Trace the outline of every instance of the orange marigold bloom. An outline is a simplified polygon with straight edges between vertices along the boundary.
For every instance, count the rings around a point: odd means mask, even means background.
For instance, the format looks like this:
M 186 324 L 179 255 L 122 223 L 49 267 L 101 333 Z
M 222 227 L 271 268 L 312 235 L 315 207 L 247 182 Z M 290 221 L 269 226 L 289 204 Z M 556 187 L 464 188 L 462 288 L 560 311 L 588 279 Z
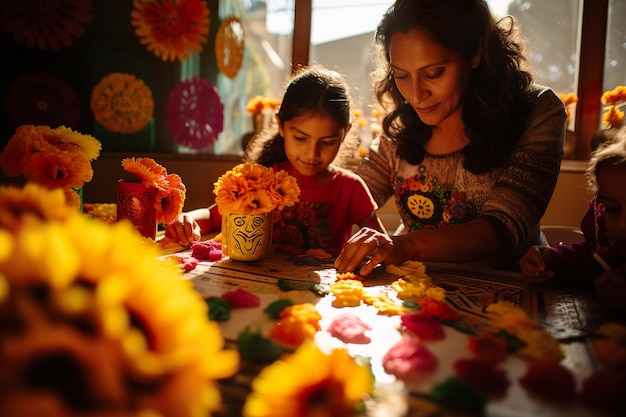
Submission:
M 175 221 L 182 212 L 186 195 L 186 189 L 179 175 L 175 174 L 170 174 L 165 177 L 168 183 L 168 187 L 164 190 L 158 189 L 156 208 L 156 218 L 159 223 L 169 224 Z
M 130 74 L 122 73 L 112 73 L 102 79 L 92 90 L 90 106 L 97 122 L 113 132 L 120 133 L 134 133 L 144 128 L 152 120 L 154 109 L 154 102 L 150 88 L 141 80 Z
M 202 44 L 207 42 L 210 22 L 209 16 L 210 12 L 206 1 L 194 0 L 134 0 L 131 16 L 136 35 L 140 38 L 140 42 L 144 45 L 158 57 L 165 61 L 186 60 L 192 53 L 196 53 L 202 50 Z
M 23 175 L 29 180 L 40 184 L 48 188 L 79 188 L 83 186 L 85 182 L 91 181 L 93 174 L 93 170 L 89 161 L 81 155 L 55 150 L 46 153 L 40 152 L 33 154 L 24 168 Z
M 153 187 L 163 189 L 166 187 L 165 178 L 167 171 L 164 167 L 151 158 L 143 158 L 141 157 L 137 158 L 132 157 L 122 159 L 122 166 L 124 170 L 137 176 L 146 187 Z

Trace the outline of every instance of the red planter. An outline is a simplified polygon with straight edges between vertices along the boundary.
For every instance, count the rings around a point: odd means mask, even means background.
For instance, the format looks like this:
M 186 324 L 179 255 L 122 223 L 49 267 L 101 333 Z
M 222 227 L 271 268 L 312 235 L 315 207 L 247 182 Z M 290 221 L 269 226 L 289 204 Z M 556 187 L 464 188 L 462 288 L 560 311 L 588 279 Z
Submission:
M 143 185 L 140 180 L 119 180 L 117 186 L 117 222 L 127 218 L 139 232 L 142 236 L 154 240 L 156 237 L 157 226 L 155 206 L 157 190 L 154 188 L 148 188 Z

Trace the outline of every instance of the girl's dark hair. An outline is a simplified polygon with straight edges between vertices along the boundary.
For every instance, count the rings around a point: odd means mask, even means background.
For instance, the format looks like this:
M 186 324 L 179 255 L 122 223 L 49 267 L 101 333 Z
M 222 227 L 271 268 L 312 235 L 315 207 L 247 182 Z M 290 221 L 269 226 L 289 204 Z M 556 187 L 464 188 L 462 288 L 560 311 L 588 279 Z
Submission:
M 425 156 L 425 144 L 431 137 L 432 127 L 425 124 L 417 117 L 411 105 L 405 101 L 395 84 L 390 65 L 389 46 L 391 37 L 396 33 L 419 29 L 445 48 L 460 53 L 469 67 L 473 57 L 479 54 L 481 63 L 471 73 L 468 86 L 462 97 L 462 117 L 469 143 L 463 150 L 465 168 L 474 173 L 486 172 L 505 163 L 513 147 L 525 130 L 530 110 L 530 105 L 527 93 L 532 83 L 532 74 L 525 68 L 526 62 L 516 23 L 510 15 L 496 22 L 484 0 L 397 0 L 387 10 L 377 28 L 375 38 L 379 53 L 377 57 L 379 63 L 378 70 L 373 74 L 376 98 L 387 111 L 382 124 L 383 131 L 390 138 L 398 142 L 397 155 L 412 164 L 419 164 Z
M 346 79 L 339 73 L 319 65 L 313 65 L 300 69 L 289 79 L 277 114 L 281 124 L 300 116 L 310 116 L 322 114 L 332 117 L 340 126 L 346 127 L 351 123 L 350 100 Z M 284 138 L 274 129 L 263 131 L 249 142 L 246 151 L 246 160 L 268 166 L 287 161 L 284 149 Z

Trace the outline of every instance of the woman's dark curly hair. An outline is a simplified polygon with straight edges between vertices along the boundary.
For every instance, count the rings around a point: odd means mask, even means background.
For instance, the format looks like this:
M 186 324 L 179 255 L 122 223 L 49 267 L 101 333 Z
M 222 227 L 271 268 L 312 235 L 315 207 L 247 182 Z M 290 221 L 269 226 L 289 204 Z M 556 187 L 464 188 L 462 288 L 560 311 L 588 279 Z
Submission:
M 425 156 L 424 144 L 431 138 L 432 127 L 423 123 L 397 89 L 390 66 L 389 43 L 395 33 L 417 29 L 423 32 L 447 49 L 460 53 L 467 63 L 471 66 L 472 58 L 480 53 L 480 65 L 472 71 L 467 89 L 462 96 L 462 117 L 469 143 L 463 150 L 465 168 L 474 173 L 486 172 L 506 163 L 513 147 L 525 130 L 530 110 L 528 91 L 532 83 L 532 75 L 526 67 L 526 61 L 516 22 L 509 15 L 497 23 L 484 0 L 397 0 L 385 13 L 376 30 L 375 40 L 379 51 L 378 57 L 379 69 L 373 74 L 376 98 L 387 112 L 382 123 L 384 133 L 398 143 L 397 155 L 412 164 L 419 164 Z
M 290 77 L 277 114 L 279 119 L 282 124 L 294 118 L 302 116 L 325 115 L 332 117 L 341 127 L 346 127 L 351 123 L 350 100 L 348 85 L 344 77 L 339 73 L 320 65 L 312 65 L 300 69 Z M 247 147 L 245 157 L 246 161 L 255 162 L 268 167 L 288 160 L 284 148 L 284 139 L 274 128 L 262 132 L 251 140 Z M 348 143 L 353 143 L 346 138 L 341 149 L 346 149 Z M 351 132 L 357 131 L 352 128 Z

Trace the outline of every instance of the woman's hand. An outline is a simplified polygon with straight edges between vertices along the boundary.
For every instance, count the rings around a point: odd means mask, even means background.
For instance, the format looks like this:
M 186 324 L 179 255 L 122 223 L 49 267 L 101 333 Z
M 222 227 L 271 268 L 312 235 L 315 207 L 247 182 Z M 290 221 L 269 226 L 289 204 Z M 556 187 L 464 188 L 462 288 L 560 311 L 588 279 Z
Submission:
M 367 275 L 381 262 L 387 262 L 392 263 L 397 259 L 396 250 L 396 245 L 390 236 L 368 227 L 364 227 L 350 237 L 334 264 L 335 268 L 340 272 L 352 272 L 365 260 L 365 264 L 360 269 L 359 274 L 363 276 Z
M 176 221 L 166 226 L 165 233 L 165 237 L 166 237 L 174 241 L 181 246 L 190 246 L 193 242 L 201 240 L 201 230 L 200 226 L 190 214 L 182 213 Z
M 553 253 L 551 247 L 531 246 L 528 250 L 526 254 L 521 258 L 519 262 L 523 277 L 523 279 L 527 284 L 536 285 L 543 285 L 552 283 L 555 279 L 554 273 L 548 269 L 549 262 Z

